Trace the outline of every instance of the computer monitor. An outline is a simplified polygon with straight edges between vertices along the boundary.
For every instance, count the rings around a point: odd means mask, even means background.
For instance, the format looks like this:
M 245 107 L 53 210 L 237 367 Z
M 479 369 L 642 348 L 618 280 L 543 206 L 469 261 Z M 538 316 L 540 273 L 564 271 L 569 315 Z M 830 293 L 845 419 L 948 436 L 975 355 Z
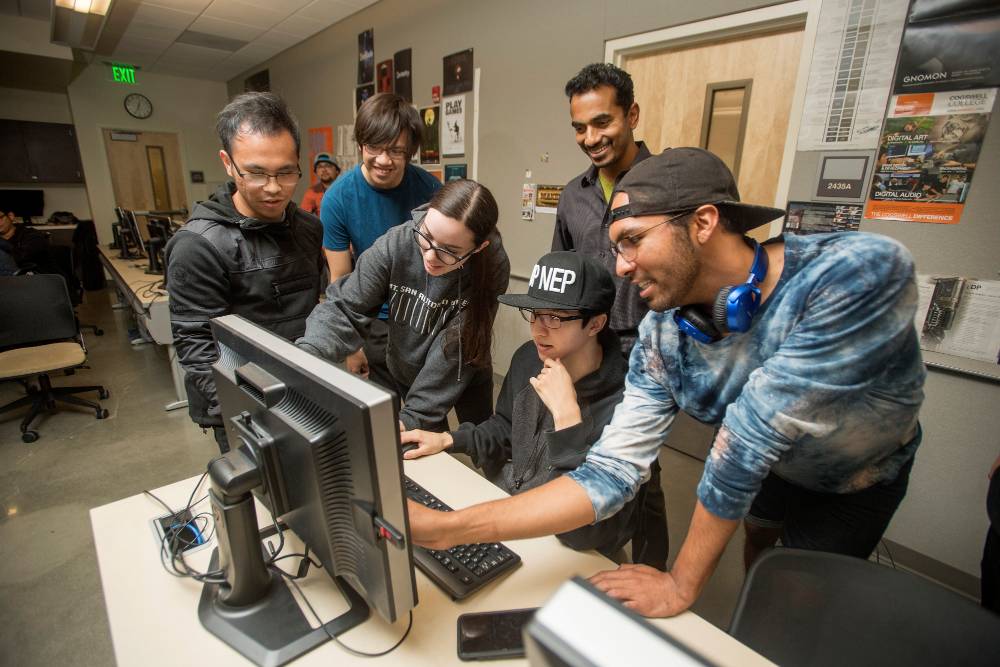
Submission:
M 44 191 L 27 189 L 0 189 L 0 212 L 13 212 L 15 216 L 21 217 L 26 224 L 30 224 L 32 217 L 42 217 L 44 213 Z
M 220 547 L 209 568 L 224 570 L 226 584 L 206 584 L 198 611 L 204 626 L 257 664 L 281 664 L 329 639 L 324 628 L 311 629 L 280 576 L 265 565 L 257 524 L 254 495 L 307 545 L 355 608 L 326 625 L 335 635 L 368 618 L 367 602 L 390 623 L 409 612 L 417 603 L 398 434 L 398 402 L 393 394 L 304 351 L 240 316 L 228 315 L 210 321 L 220 356 L 212 368 L 231 452 L 209 464 L 210 494 Z
M 655 627 L 642 617 L 605 595 L 584 579 L 575 577 L 560 587 L 552 598 L 536 612 L 523 632 L 526 655 L 532 667 L 613 667 L 632 664 L 667 665 L 679 667 L 706 667 L 714 664 Z

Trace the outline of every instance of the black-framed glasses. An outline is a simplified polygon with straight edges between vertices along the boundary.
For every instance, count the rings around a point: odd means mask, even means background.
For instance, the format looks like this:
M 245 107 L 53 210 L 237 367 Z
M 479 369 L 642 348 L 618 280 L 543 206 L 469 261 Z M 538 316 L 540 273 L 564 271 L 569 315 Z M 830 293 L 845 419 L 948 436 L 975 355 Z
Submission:
M 364 144 L 363 149 L 375 158 L 383 154 L 387 154 L 393 160 L 399 160 L 408 159 L 410 154 L 409 148 L 406 148 L 394 146 L 382 147 Z
M 582 320 L 586 318 L 586 315 L 562 316 L 546 313 L 537 313 L 533 310 L 526 308 L 519 308 L 518 310 L 525 321 L 532 324 L 538 321 L 544 326 L 549 329 L 559 329 L 562 323 L 567 321 Z
M 475 249 L 463 255 L 459 255 L 443 248 L 433 243 L 432 239 L 415 227 L 413 231 L 415 241 L 422 252 L 433 250 L 438 260 L 447 265 L 454 265 L 466 259 L 475 253 Z
M 654 224 L 634 234 L 623 237 L 616 242 L 610 243 L 610 249 L 613 255 L 617 257 L 621 257 L 627 261 L 633 261 L 637 254 L 639 242 L 645 235 L 654 229 L 690 214 L 695 210 L 688 210 L 668 218 L 665 220 Z
M 249 187 L 265 187 L 272 177 L 280 187 L 290 187 L 297 184 L 302 175 L 301 170 L 297 169 L 293 172 L 280 172 L 276 174 L 272 174 L 264 172 L 242 172 L 230 156 L 230 162 L 237 173 Z

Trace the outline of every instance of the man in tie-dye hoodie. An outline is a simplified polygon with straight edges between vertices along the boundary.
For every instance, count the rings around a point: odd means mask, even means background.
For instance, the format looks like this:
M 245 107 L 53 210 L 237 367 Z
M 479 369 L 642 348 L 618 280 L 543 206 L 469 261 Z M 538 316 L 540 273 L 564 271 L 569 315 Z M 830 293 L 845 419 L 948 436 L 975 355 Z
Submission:
M 742 519 L 747 533 L 746 564 L 780 537 L 784 545 L 866 556 L 873 550 L 903 497 L 920 435 L 917 419 L 925 375 L 913 322 L 917 297 L 912 259 L 903 246 L 883 237 L 859 233 L 789 236 L 759 246 L 743 234 L 781 215 L 783 211 L 742 203 L 731 172 L 717 157 L 699 148 L 670 149 L 637 165 L 619 182 L 611 202 L 610 238 L 618 258 L 617 271 L 637 284 L 651 311 L 643 321 L 630 360 L 623 402 L 580 468 L 525 494 L 441 516 L 411 508 L 411 532 L 416 542 L 439 547 L 449 543 L 503 540 L 560 532 L 614 515 L 645 480 L 678 410 L 719 428 L 697 490 L 698 499 L 689 531 L 670 573 L 634 564 L 593 576 L 595 585 L 647 616 L 671 616 L 688 608 L 697 598 Z

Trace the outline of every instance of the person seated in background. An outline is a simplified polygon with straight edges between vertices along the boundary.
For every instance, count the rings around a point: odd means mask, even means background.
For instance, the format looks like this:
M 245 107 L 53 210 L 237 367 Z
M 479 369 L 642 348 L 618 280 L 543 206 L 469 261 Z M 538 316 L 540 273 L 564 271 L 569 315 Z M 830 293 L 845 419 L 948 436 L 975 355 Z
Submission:
M 480 424 L 462 423 L 456 431 L 437 433 L 419 429 L 400 434 L 407 460 L 446 451 L 468 454 L 488 479 L 511 495 L 532 489 L 579 466 L 607 423 L 621 399 L 627 367 L 617 335 L 608 327 L 608 315 L 615 299 L 615 283 L 600 261 L 580 253 L 560 251 L 544 255 L 533 268 L 527 294 L 499 296 L 499 302 L 518 308 L 529 324 L 532 338 L 515 352 L 500 392 L 494 415 Z M 574 549 L 595 549 L 620 563 L 623 548 L 635 531 L 641 499 L 637 497 L 620 512 L 601 522 L 558 535 L 560 540 Z M 415 444 L 417 448 L 407 451 L 406 444 Z M 665 569 L 665 561 L 656 565 Z
M 497 229 L 498 205 L 488 189 L 475 181 L 454 179 L 437 192 L 428 204 L 414 211 L 412 221 L 392 227 L 358 258 L 354 271 L 329 285 L 325 298 L 308 317 L 305 334 L 295 343 L 311 353 L 339 363 L 361 348 L 384 304 L 388 303 L 387 344 L 384 361 L 371 360 L 367 377 L 400 395 L 404 404 L 399 414 L 401 429 L 447 429 L 447 413 L 454 407 L 461 421 L 482 422 L 492 414 L 492 366 L 490 351 L 497 297 L 506 291 L 509 278 L 509 262 Z M 470 393 L 468 388 L 483 386 L 490 391 Z
M 316 155 L 313 162 L 313 170 L 317 177 L 317 182 L 306 190 L 299 206 L 300 209 L 319 216 L 322 200 L 325 193 L 341 173 L 341 169 L 334 161 L 329 154 L 324 152 Z
M 48 238 L 45 233 L 29 226 L 15 224 L 15 215 L 11 212 L 0 212 L 0 238 L 4 239 L 9 245 L 11 255 L 20 270 L 32 271 L 38 273 L 53 273 Z
M 322 229 L 318 218 L 300 211 L 291 199 L 301 174 L 298 166 L 300 143 L 298 126 L 282 100 L 272 92 L 240 94 L 218 114 L 217 130 L 222 146 L 219 156 L 232 181 L 221 186 L 209 199 L 196 205 L 189 220 L 176 232 L 164 250 L 172 332 L 179 362 L 184 369 L 189 412 L 193 421 L 204 428 L 212 427 L 221 452 L 229 450 L 211 368 L 218 356 L 209 321 L 224 314 L 237 314 L 291 341 L 304 333 L 306 318 L 320 298 L 323 258 L 321 249 Z

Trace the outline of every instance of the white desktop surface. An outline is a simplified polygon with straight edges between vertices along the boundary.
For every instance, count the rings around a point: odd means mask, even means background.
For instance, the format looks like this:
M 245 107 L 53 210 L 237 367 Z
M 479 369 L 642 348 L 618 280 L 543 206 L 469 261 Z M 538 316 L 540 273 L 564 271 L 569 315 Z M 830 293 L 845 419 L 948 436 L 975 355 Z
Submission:
M 168 575 L 162 567 L 150 520 L 167 512 L 143 493 L 90 510 L 91 520 L 117 665 L 247 665 L 248 661 L 202 627 L 196 613 L 202 584 Z M 579 553 L 563 546 L 553 537 L 505 542 L 523 559 L 519 568 L 464 600 L 455 603 L 419 571 L 415 571 L 419 604 L 413 611 L 413 627 L 408 638 L 398 649 L 383 658 L 385 664 L 438 667 L 462 664 L 456 654 L 456 620 L 461 613 L 542 606 L 563 582 L 575 575 L 587 576 L 615 565 L 595 552 Z M 455 509 L 506 495 L 502 491 L 449 455 L 441 454 L 405 463 L 405 473 Z M 768 661 L 690 611 L 673 619 L 654 620 L 654 624 L 720 665 L 770 665 Z M 345 644 L 361 651 L 378 652 L 394 644 L 406 629 L 406 617 L 390 626 L 373 611 L 368 621 L 340 636 Z M 343 610 L 341 596 L 325 572 L 313 569 L 300 586 L 325 622 Z M 295 661 L 294 665 L 367 664 L 371 659 L 352 656 L 330 641 Z M 152 491 L 175 509 L 183 507 L 198 477 L 194 477 Z M 206 570 L 211 549 L 204 549 L 188 557 L 191 566 Z M 301 543 L 287 530 L 284 553 L 301 552 Z M 506 660 L 495 664 L 526 664 L 525 660 Z M 297 565 L 298 559 L 287 559 L 281 563 Z M 310 624 L 318 628 L 314 618 L 306 612 Z M 198 507 L 209 512 L 207 499 Z M 197 498 L 207 492 L 207 480 Z

